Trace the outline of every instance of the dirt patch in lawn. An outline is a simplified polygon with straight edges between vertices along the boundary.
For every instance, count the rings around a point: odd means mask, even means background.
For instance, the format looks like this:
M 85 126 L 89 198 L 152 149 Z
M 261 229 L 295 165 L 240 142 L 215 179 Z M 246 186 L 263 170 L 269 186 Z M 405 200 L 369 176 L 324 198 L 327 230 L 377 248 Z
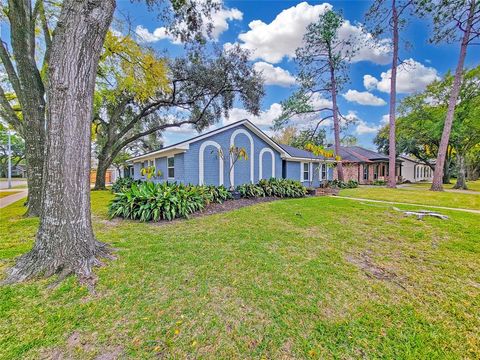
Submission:
M 364 252 L 358 255 L 348 255 L 346 258 L 347 261 L 355 265 L 362 270 L 367 277 L 379 280 L 388 281 L 393 283 L 405 290 L 406 290 L 405 286 L 402 283 L 402 279 L 394 272 L 390 270 L 375 264 L 371 258 L 368 253 Z

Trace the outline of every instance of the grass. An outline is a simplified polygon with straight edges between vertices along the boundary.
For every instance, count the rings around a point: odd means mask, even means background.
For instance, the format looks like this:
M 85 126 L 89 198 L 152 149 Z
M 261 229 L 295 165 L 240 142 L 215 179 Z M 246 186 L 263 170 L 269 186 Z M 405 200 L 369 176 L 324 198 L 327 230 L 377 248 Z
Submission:
M 480 180 L 475 180 L 477 181 L 468 181 L 467 184 L 468 190 L 473 191 L 479 191 L 480 193 Z M 407 186 L 414 188 L 430 189 L 431 183 L 422 182 L 420 183 L 416 183 L 410 184 Z M 448 184 L 444 185 L 444 189 L 449 189 L 456 190 L 452 187 L 456 184 L 454 183 L 450 183 L 452 184 Z
M 8 191 L 3 192 L 5 191 L 0 191 L 0 199 L 5 197 L 19 193 L 21 191 L 9 191 L 7 192 Z
M 457 192 L 433 192 L 429 190 L 415 190 L 403 188 L 394 189 L 390 189 L 383 187 L 362 187 L 351 189 L 344 189 L 339 192 L 341 196 L 353 197 L 380 200 L 418 204 L 456 208 L 464 208 L 476 210 L 480 210 L 480 195 Z
M 97 296 L 93 297 L 71 277 L 54 289 L 47 288 L 48 280 L 0 288 L 0 359 L 35 359 L 61 353 L 66 357 L 89 359 L 101 354 L 120 352 L 125 357 L 134 359 L 177 358 L 323 359 L 328 358 L 463 359 L 480 357 L 480 319 L 477 312 L 480 307 L 480 223 L 478 215 L 458 212 L 444 212 L 452 218 L 447 221 L 431 218 L 421 222 L 381 204 L 364 204 L 344 199 L 316 198 L 279 201 L 206 217 L 160 225 L 123 221 L 106 221 L 106 205 L 111 196 L 108 192 L 92 192 L 95 233 L 99 239 L 111 243 L 118 251 L 118 259 L 97 270 L 99 279 Z M 31 246 L 38 220 L 21 218 L 25 210 L 16 202 L 0 213 L 0 272 L 11 265 L 15 257 L 27 251 Z

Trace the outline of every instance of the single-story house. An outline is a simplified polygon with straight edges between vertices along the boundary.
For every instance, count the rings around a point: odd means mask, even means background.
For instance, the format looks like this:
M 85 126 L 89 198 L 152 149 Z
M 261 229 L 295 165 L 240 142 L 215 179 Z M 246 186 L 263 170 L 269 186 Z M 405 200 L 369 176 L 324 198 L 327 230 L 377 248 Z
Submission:
M 426 182 L 432 181 L 433 177 L 433 171 L 431 166 L 412 157 L 408 156 L 400 156 L 400 159 L 403 161 L 402 166 L 402 176 L 404 181 L 408 181 L 413 183 L 421 181 L 428 181 Z
M 389 172 L 388 165 L 389 160 L 387 155 L 383 154 L 357 146 L 342 146 L 339 153 L 342 162 L 344 174 L 344 181 L 354 180 L 361 184 L 371 184 L 375 181 L 387 181 Z M 398 159 L 397 158 L 395 175 L 396 175 L 397 182 L 402 182 L 402 160 Z M 338 174 L 335 170 L 334 179 L 338 178 Z
M 310 152 L 285 145 L 278 144 L 252 123 L 245 119 L 202 134 L 185 141 L 130 159 L 129 162 L 133 164 L 133 178 L 146 180 L 146 176 L 142 175 L 141 169 L 154 166 L 156 172 L 160 171 L 160 175 L 149 179 L 156 182 L 169 181 L 190 184 L 223 185 L 227 187 L 248 183 L 257 183 L 260 179 L 277 178 L 285 178 L 300 181 L 306 186 L 318 186 L 321 180 L 333 180 L 333 168 L 334 160 L 316 156 Z M 231 162 L 229 152 L 231 146 L 242 148 L 246 150 L 248 159 L 238 159 L 230 173 Z M 219 155 L 219 150 L 223 153 L 223 157 Z

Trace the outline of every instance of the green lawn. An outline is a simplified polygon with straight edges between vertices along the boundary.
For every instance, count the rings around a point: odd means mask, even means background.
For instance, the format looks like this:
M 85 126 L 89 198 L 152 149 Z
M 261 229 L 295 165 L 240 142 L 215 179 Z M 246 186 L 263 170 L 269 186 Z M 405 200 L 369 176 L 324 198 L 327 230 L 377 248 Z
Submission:
M 480 193 L 480 180 L 476 180 L 478 181 L 468 181 L 467 184 L 468 190 L 475 191 L 479 191 Z M 420 183 L 415 183 L 407 185 L 410 187 L 416 188 L 429 189 L 431 185 L 431 183 L 427 183 L 424 182 Z M 444 184 L 444 189 L 452 189 L 455 184 L 455 182 L 453 182 L 453 183 L 445 185 Z
M 469 209 L 480 210 L 480 194 L 472 194 L 457 192 L 433 192 L 429 190 L 418 190 L 401 188 L 395 189 L 390 189 L 383 187 L 362 187 L 351 189 L 344 189 L 339 192 L 341 196 L 362 198 L 400 202 L 437 206 L 441 206 L 455 208 L 465 208 Z
M 480 319 L 478 311 L 480 307 L 480 215 L 445 211 L 451 218 L 447 221 L 431 218 L 421 221 L 408 217 L 384 204 L 364 204 L 345 199 L 315 198 L 279 201 L 240 209 L 232 212 L 162 225 L 106 220 L 106 206 L 111 194 L 97 191 L 92 193 L 95 231 L 99 239 L 111 243 L 118 251 L 118 258 L 97 271 L 99 278 L 96 297 L 91 296 L 70 277 L 56 289 L 48 289 L 46 280 L 0 288 L 0 359 L 34 359 L 62 354 L 66 358 L 90 359 L 109 352 L 128 358 L 288 359 L 303 358 L 478 359 L 480 355 Z M 0 211 L 0 272 L 11 265 L 14 257 L 29 250 L 38 221 L 21 218 L 25 210 L 17 203 Z
M 0 191 L 0 199 L 8 196 L 16 194 L 21 191 Z

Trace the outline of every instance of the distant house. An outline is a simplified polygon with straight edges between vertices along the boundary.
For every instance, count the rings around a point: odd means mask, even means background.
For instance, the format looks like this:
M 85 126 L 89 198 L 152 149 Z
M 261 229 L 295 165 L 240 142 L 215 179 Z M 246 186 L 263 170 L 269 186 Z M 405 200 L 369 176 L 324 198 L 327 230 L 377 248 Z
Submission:
M 289 146 L 278 144 L 252 123 L 245 119 L 200 135 L 179 143 L 130 159 L 129 161 L 133 166 L 133 178 L 146 180 L 140 169 L 155 166 L 155 172 L 160 171 L 161 175 L 151 178 L 152 182 L 172 181 L 181 183 L 234 186 L 246 183 L 257 183 L 260 179 L 277 178 L 284 178 L 297 180 L 308 186 L 318 186 L 322 179 L 333 179 L 333 168 L 326 165 L 334 160 L 326 160 L 309 152 Z M 232 145 L 247 150 L 248 160 L 240 159 L 234 165 L 230 173 L 229 150 Z M 224 158 L 218 155 L 220 150 L 225 154 Z
M 433 177 L 433 172 L 432 167 L 412 157 L 406 156 L 402 156 L 399 158 L 403 161 L 402 166 L 402 176 L 405 181 L 413 182 L 411 183 L 422 181 L 432 181 Z
M 359 184 L 371 184 L 375 181 L 387 181 L 389 172 L 388 167 L 388 156 L 380 153 L 357 146 L 342 147 L 340 149 L 340 155 L 344 171 L 344 181 L 353 180 L 358 181 Z M 402 160 L 397 158 L 395 175 L 396 175 L 397 182 L 402 182 Z M 335 170 L 334 178 L 338 178 L 337 170 Z

